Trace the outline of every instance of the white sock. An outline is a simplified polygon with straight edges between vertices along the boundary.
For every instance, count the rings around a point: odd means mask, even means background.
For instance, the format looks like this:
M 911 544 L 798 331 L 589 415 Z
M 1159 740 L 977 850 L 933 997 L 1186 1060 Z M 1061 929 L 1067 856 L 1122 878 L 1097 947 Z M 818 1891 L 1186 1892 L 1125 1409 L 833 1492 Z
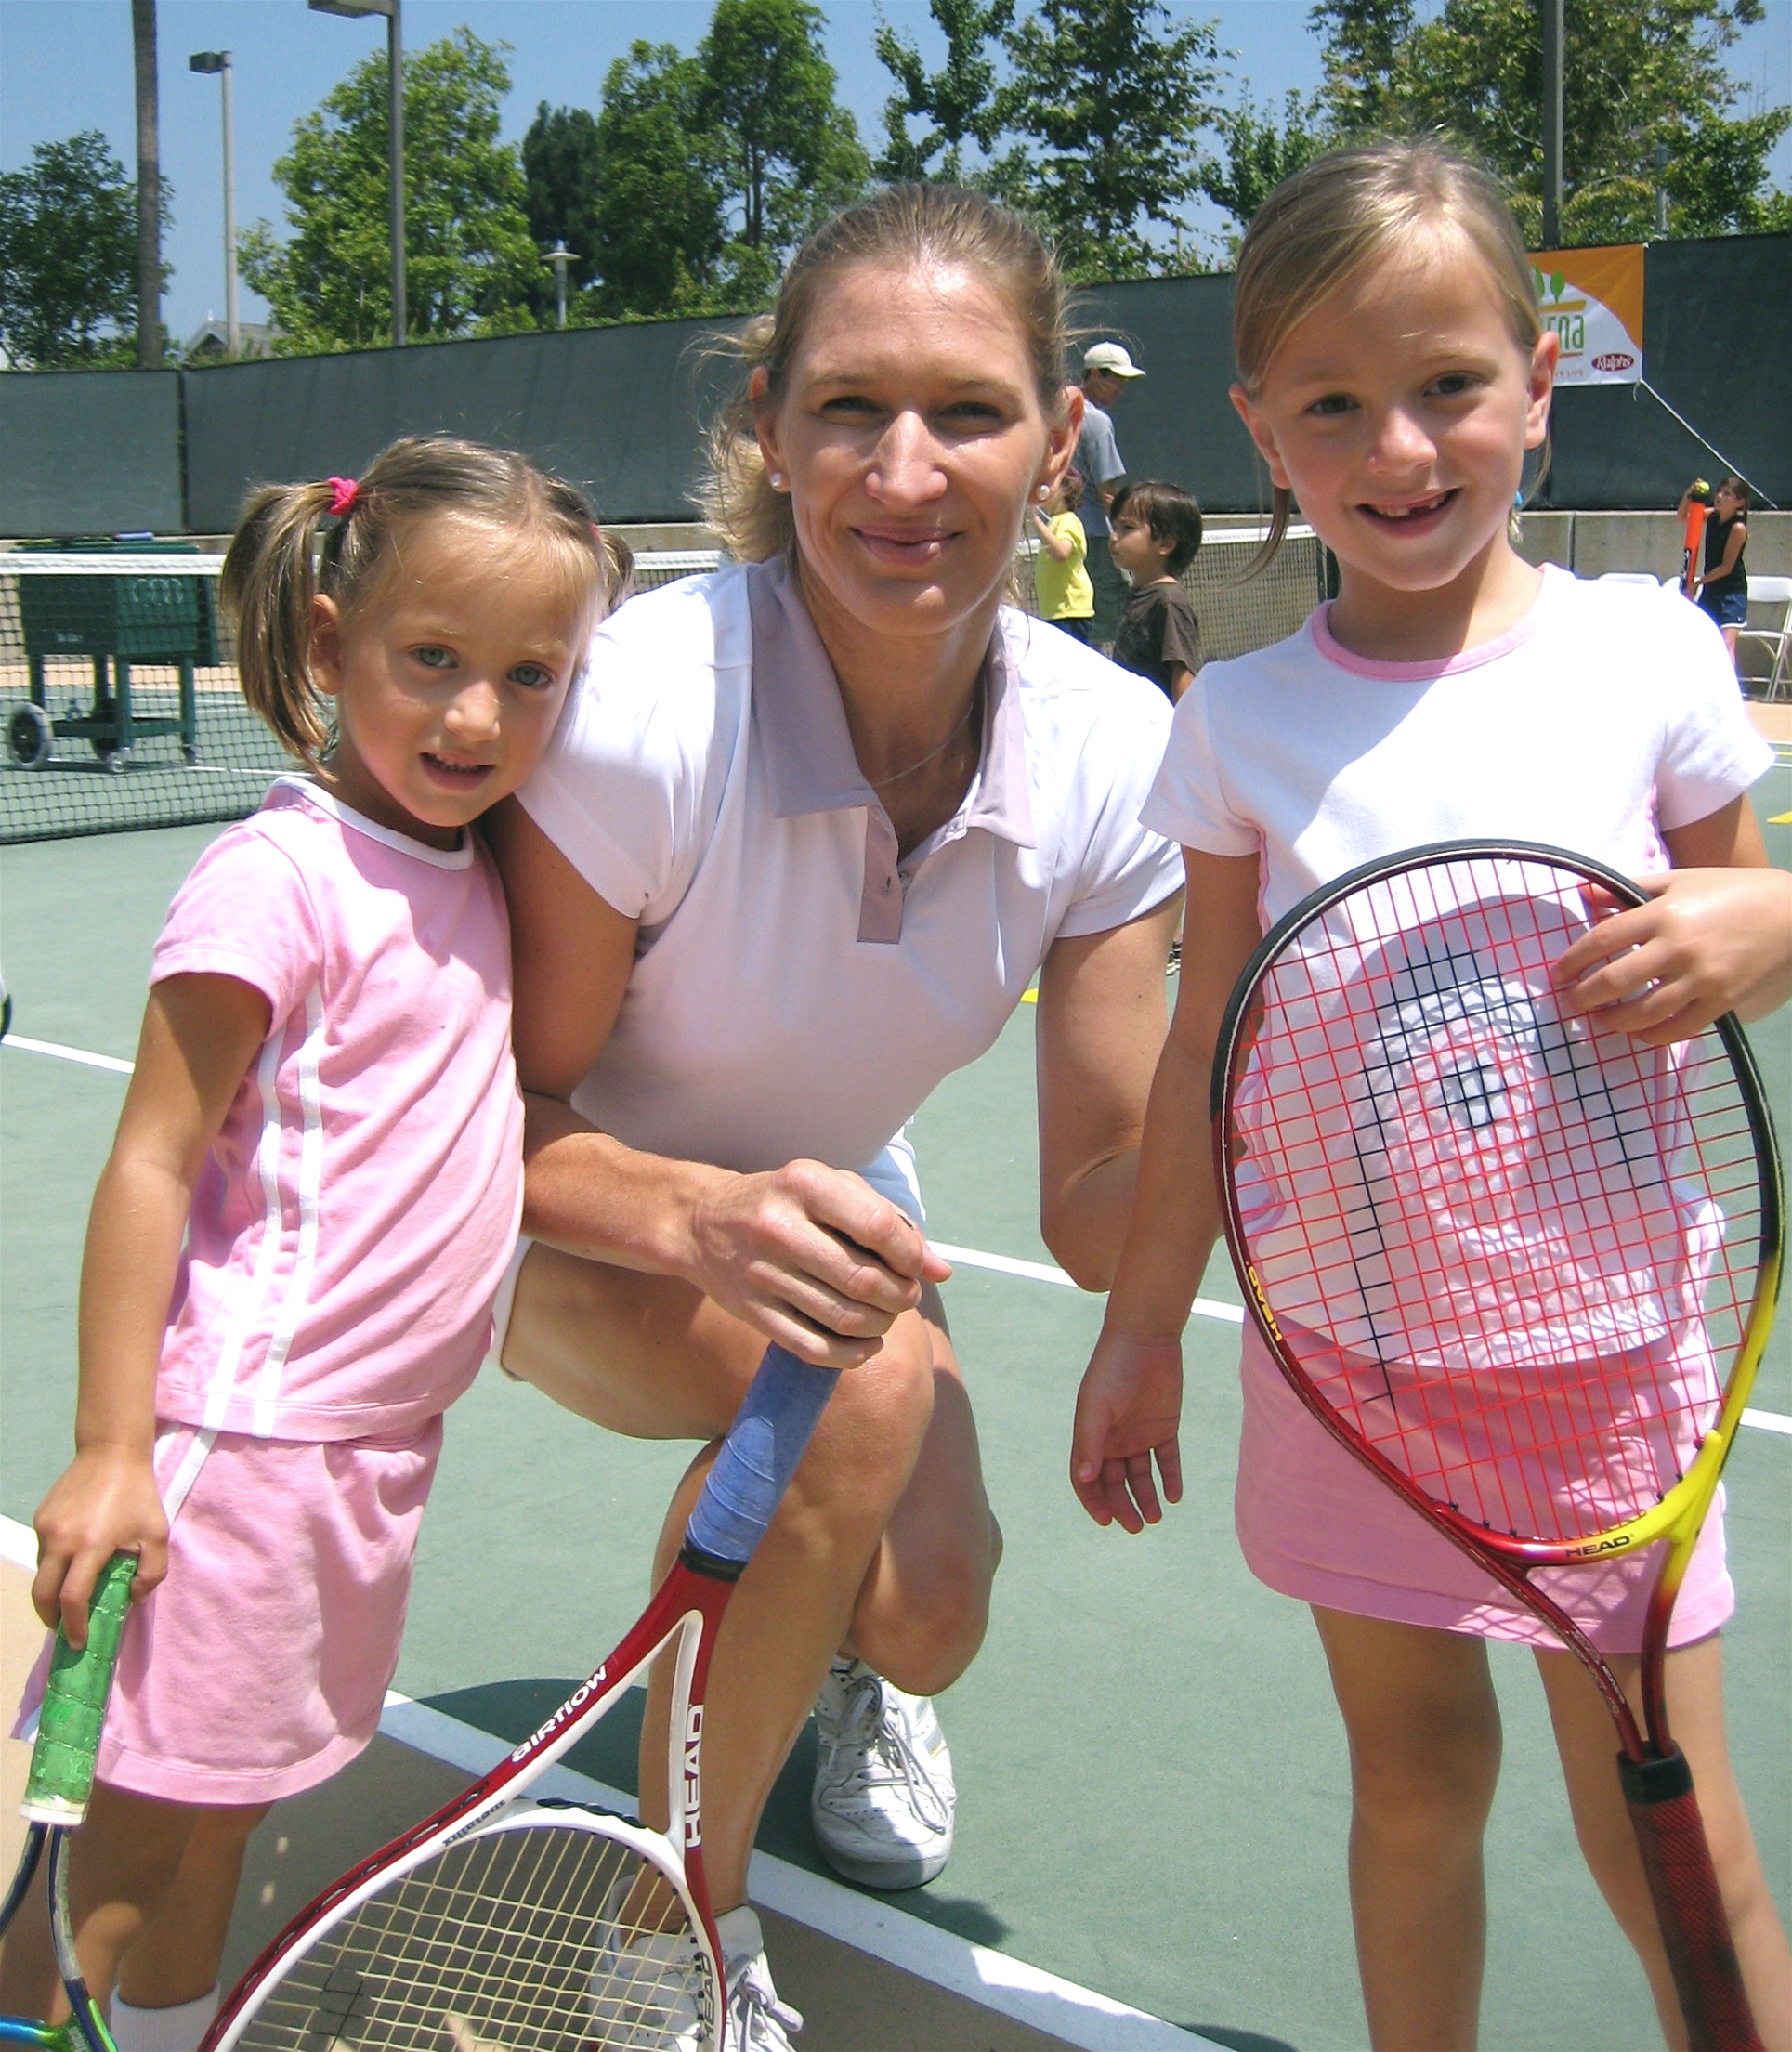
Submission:
M 137 2007 L 115 1994 L 111 2006 L 110 2029 L 118 2052 L 195 2052 L 219 2007 L 219 1991 L 216 1986 L 205 1994 L 186 2003 L 162 2007 Z

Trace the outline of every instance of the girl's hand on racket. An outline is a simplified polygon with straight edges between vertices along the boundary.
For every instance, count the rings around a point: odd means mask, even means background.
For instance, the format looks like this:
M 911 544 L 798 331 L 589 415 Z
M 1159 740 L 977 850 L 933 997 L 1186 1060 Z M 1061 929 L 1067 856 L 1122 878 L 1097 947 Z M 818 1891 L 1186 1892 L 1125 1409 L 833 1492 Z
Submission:
M 1681 869 L 1638 879 L 1638 887 L 1651 894 L 1647 906 L 1619 911 L 1608 895 L 1589 885 L 1587 897 L 1598 923 L 1558 960 L 1552 974 L 1569 1014 L 1589 1014 L 1652 1045 L 1665 1045 L 1696 1035 L 1727 1011 L 1747 1019 L 1760 1018 L 1792 997 L 1792 874 L 1766 868 Z
M 134 1448 L 107 1444 L 82 1449 L 47 1493 L 33 1520 L 39 1544 L 38 1566 L 32 1588 L 33 1606 L 47 1629 L 61 1626 L 76 1651 L 85 1645 L 88 1604 L 98 1575 L 117 1550 L 137 1554 L 139 1566 L 132 1587 L 132 1601 L 140 1601 L 166 1576 L 168 1525 L 149 1455 Z
M 811 1161 L 796 1161 L 772 1173 L 726 1175 L 698 1204 L 691 1219 L 688 1277 L 723 1307 L 805 1362 L 840 1370 L 857 1366 L 876 1353 L 896 1318 L 920 1305 L 923 1283 L 943 1281 L 952 1273 L 907 1215 L 857 1175 Z
M 1070 1469 L 1071 1485 L 1090 1516 L 1104 1528 L 1116 1522 L 1133 1535 L 1162 1518 L 1161 1501 L 1173 1504 L 1182 1498 L 1183 1483 L 1178 1435 L 1183 1390 L 1182 1347 L 1177 1338 L 1143 1338 L 1105 1329 L 1079 1386 L 1074 1418 Z

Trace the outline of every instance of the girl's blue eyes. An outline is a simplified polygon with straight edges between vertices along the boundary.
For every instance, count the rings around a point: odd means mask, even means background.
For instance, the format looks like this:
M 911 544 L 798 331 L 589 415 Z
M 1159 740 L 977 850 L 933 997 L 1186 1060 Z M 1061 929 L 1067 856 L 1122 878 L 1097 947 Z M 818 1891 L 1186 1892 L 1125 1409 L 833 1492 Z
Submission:
M 539 689 L 553 685 L 555 673 L 550 669 L 538 663 L 521 663 L 505 673 L 508 680 L 526 689 Z M 426 669 L 444 673 L 455 666 L 456 659 L 452 650 L 439 646 L 425 645 L 412 649 L 413 658 Z

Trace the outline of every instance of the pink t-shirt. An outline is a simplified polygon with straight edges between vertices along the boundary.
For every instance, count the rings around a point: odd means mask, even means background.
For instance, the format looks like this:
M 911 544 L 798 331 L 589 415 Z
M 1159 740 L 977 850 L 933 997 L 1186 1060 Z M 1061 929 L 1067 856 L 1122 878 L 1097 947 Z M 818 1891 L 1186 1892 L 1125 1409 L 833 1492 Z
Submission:
M 237 1095 L 198 1181 L 156 1384 L 158 1415 L 173 1422 L 288 1440 L 336 1441 L 410 1429 L 445 1409 L 473 1380 L 489 1341 L 492 1303 L 520 1218 L 522 1107 L 511 1053 L 509 934 L 503 893 L 489 854 L 474 834 L 453 852 L 433 849 L 360 817 L 307 778 L 279 780 L 258 814 L 213 843 L 177 895 L 153 956 L 152 983 L 188 973 L 229 975 L 261 991 L 273 1010 L 270 1033 Z

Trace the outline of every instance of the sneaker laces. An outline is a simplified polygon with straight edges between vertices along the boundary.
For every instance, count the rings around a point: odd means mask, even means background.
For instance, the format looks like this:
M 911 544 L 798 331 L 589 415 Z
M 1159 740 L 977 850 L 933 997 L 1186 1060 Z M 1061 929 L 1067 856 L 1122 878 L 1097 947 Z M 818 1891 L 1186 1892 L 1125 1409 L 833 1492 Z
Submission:
M 804 2020 L 800 2012 L 778 1998 L 761 1954 L 726 1965 L 728 1986 L 728 2036 L 724 2052 L 791 2052 L 790 2035 L 802 2030 Z
M 851 1680 L 846 1707 L 840 1724 L 840 1737 L 830 1744 L 831 1761 L 842 1747 L 854 1743 L 862 1752 L 864 1762 L 845 1785 L 854 1790 L 883 1784 L 906 1784 L 917 1814 L 935 1830 L 947 1829 L 951 1814 L 933 1783 L 930 1761 L 911 1743 L 907 1717 L 884 1715 L 884 1680 L 868 1666 Z

